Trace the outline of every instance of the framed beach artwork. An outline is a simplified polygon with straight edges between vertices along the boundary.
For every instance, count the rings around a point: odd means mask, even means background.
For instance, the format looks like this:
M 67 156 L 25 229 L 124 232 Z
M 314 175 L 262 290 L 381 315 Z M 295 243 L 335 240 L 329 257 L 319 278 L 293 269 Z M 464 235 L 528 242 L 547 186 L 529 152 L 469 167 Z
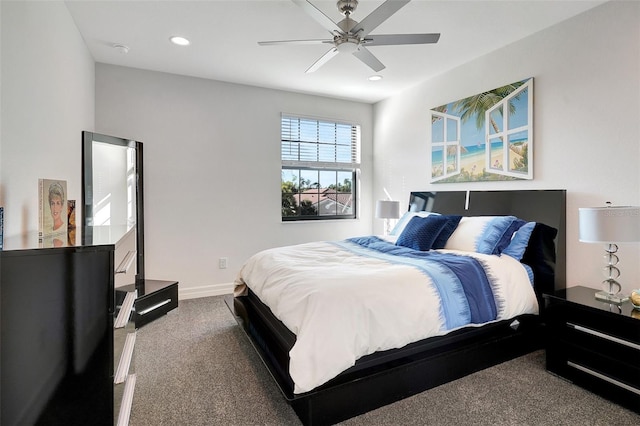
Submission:
M 431 182 L 462 182 L 533 179 L 533 78 L 529 78 L 431 109 Z

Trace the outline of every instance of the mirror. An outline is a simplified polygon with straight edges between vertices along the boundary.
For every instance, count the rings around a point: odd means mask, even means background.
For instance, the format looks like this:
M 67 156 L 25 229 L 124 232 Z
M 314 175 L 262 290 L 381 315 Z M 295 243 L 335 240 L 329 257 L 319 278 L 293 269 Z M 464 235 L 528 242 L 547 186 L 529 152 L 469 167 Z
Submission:
M 115 262 L 116 273 L 123 272 L 127 276 L 134 276 L 135 283 L 144 282 L 144 231 L 143 198 L 143 151 L 141 142 L 87 131 L 83 131 L 82 160 L 82 241 L 82 245 L 109 244 L 116 244 Z M 134 264 L 136 269 L 129 273 Z M 119 249 L 120 244 L 124 249 Z

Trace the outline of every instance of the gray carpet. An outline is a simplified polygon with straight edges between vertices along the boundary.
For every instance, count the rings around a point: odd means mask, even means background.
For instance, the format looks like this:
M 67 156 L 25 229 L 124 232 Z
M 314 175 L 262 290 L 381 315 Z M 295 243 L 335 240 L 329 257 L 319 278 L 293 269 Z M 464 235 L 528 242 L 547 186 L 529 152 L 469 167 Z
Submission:
M 300 425 L 298 418 L 282 396 L 224 303 L 223 296 L 180 301 L 179 307 L 165 316 L 141 328 L 138 332 L 135 350 L 135 370 L 137 378 L 130 425 Z M 539 351 L 424 392 L 341 423 L 349 425 L 640 425 L 640 416 L 546 372 L 543 351 Z

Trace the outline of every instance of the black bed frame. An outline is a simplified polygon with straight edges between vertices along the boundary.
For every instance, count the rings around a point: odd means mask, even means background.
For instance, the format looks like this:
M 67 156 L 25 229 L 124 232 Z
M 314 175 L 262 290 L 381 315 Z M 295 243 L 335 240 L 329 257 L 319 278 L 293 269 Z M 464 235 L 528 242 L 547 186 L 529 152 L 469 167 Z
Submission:
M 303 394 L 294 394 L 292 381 L 288 373 L 289 358 L 288 353 L 296 338 L 253 293 L 246 296 L 225 299 L 227 303 L 284 395 L 304 425 L 322 425 L 333 424 L 530 352 L 542 347 L 542 315 L 525 315 L 512 320 L 493 323 L 480 327 L 470 327 L 445 335 L 413 343 L 405 347 L 372 354 L 359 359 L 354 366 L 320 387 Z M 514 215 L 524 220 L 541 222 L 559 230 L 555 241 L 556 249 L 555 281 L 536 291 L 542 308 L 541 293 L 565 288 L 565 244 L 566 190 L 524 190 L 520 191 L 473 191 L 411 192 L 409 210 L 423 210 L 468 216 L 489 215 Z

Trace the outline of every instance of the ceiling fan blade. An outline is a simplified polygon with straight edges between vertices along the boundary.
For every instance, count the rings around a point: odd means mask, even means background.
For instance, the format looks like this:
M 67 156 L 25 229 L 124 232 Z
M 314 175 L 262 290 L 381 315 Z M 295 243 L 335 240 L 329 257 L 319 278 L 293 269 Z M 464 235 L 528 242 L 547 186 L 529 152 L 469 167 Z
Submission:
M 437 43 L 440 37 L 440 33 L 432 33 L 430 34 L 403 34 L 381 35 L 371 35 L 366 37 L 362 42 L 367 46 L 394 45 L 419 44 L 424 44 Z
M 298 45 L 312 45 L 328 43 L 333 43 L 334 41 L 330 39 L 314 39 L 310 40 L 294 40 L 272 41 L 261 41 L 257 43 L 262 46 L 273 45 L 289 44 Z
M 336 55 L 338 54 L 338 49 L 334 47 L 328 51 L 306 70 L 305 73 L 310 73 L 314 72 L 331 59 Z
M 355 56 L 376 72 L 378 72 L 384 69 L 385 65 L 380 62 L 372 53 L 363 46 L 361 46 L 352 54 Z
M 407 4 L 411 0 L 387 0 L 371 13 L 357 24 L 351 31 L 354 35 L 360 31 L 362 32 L 358 35 L 362 38 L 368 34 L 401 8 Z
M 296 4 L 302 8 L 309 15 L 332 34 L 336 32 L 341 33 L 342 31 L 338 25 L 320 10 L 308 1 L 306 0 L 291 0 Z

